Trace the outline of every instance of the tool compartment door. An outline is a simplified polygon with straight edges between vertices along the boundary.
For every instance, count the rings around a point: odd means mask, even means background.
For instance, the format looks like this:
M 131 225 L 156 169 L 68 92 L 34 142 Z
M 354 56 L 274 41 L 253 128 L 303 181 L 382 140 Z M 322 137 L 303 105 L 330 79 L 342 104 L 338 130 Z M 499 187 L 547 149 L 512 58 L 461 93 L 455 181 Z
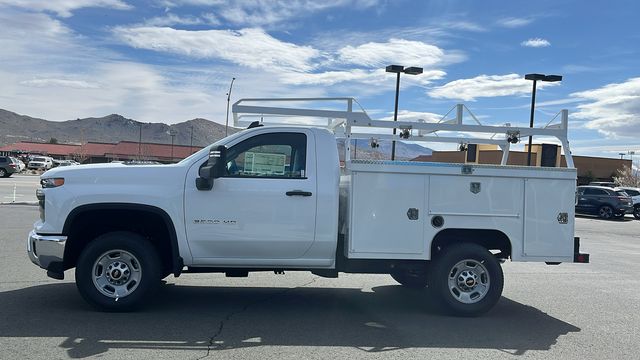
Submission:
M 425 249 L 424 236 L 424 220 L 426 216 L 426 205 L 425 191 L 428 187 L 428 176 L 419 174 L 408 174 L 373 172 L 353 172 L 351 182 L 350 221 L 351 225 L 349 235 L 348 258 L 354 258 L 417 259 L 424 258 Z
M 573 242 L 575 218 L 575 179 L 525 179 L 525 220 L 524 257 L 540 257 L 550 259 L 565 258 L 561 261 L 571 261 L 573 257 Z

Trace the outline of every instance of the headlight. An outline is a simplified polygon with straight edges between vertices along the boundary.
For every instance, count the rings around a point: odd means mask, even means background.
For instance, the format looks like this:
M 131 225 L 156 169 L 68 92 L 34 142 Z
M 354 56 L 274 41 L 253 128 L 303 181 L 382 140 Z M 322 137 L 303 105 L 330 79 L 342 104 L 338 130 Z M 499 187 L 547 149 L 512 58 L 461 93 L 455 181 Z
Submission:
M 44 178 L 46 179 L 41 179 L 41 181 L 40 182 L 43 188 L 53 188 L 58 187 L 63 185 L 65 181 L 64 178 Z

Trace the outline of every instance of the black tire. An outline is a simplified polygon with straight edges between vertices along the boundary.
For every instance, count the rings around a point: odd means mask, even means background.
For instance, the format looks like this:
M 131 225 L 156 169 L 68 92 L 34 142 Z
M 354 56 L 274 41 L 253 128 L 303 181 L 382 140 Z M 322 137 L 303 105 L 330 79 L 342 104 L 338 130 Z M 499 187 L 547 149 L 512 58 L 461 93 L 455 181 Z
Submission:
M 640 220 L 640 204 L 639 204 L 634 207 L 633 214 L 634 218 Z
M 611 219 L 614 215 L 613 209 L 611 206 L 607 205 L 604 205 L 600 207 L 598 211 L 598 216 L 603 219 L 607 220 Z
M 0 177 L 8 177 L 8 174 L 7 176 L 8 172 L 3 168 L 0 168 Z
M 403 269 L 390 273 L 391 277 L 400 284 L 408 288 L 417 289 L 424 288 L 428 286 L 428 279 L 429 271 L 426 265 L 424 269 Z
M 451 245 L 437 254 L 433 264 L 433 270 L 431 274 L 429 284 L 433 291 L 437 302 L 443 310 L 453 315 L 470 317 L 480 315 L 490 310 L 501 297 L 504 283 L 503 273 L 499 261 L 486 249 L 478 245 L 469 243 Z
M 113 311 L 117 312 L 134 310 L 144 305 L 158 288 L 162 272 L 158 254 L 152 244 L 139 235 L 131 232 L 119 231 L 101 235 L 89 243 L 81 253 L 76 266 L 76 285 L 83 298 L 91 305 L 102 311 Z M 116 295 L 119 291 L 123 296 Z

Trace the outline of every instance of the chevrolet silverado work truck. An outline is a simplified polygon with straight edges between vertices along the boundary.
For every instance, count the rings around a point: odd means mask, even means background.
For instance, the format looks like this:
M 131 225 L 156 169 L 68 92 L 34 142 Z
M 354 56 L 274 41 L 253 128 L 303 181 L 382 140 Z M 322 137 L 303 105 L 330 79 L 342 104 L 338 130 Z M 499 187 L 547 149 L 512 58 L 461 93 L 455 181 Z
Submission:
M 487 312 L 499 299 L 503 289 L 501 263 L 507 260 L 552 263 L 589 261 L 588 254 L 579 253 L 579 239 L 574 237 L 574 214 L 576 178 L 566 136 L 567 112 L 563 111 L 561 124 L 540 129 L 463 124 L 460 105 L 455 119 L 436 123 L 371 120 L 364 111 L 354 111 L 352 98 L 325 99 L 252 99 L 238 101 L 233 107 L 236 125 L 241 125 L 245 115 L 327 118 L 323 126 L 252 126 L 212 144 L 174 165 L 93 164 L 56 168 L 43 173 L 38 194 L 41 215 L 28 237 L 27 249 L 30 259 L 54 279 L 62 279 L 66 270 L 74 268 L 78 291 L 87 302 L 102 310 L 123 311 L 143 306 L 165 277 L 185 273 L 218 272 L 238 278 L 254 271 L 309 271 L 319 276 L 337 277 L 340 272 L 389 274 L 404 287 L 428 287 L 445 311 L 470 316 Z M 503 150 L 502 165 L 487 165 L 351 159 L 352 139 L 368 139 L 373 145 L 379 140 L 434 141 L 495 144 Z M 568 168 L 507 166 L 509 145 L 530 134 L 558 137 L 566 152 Z M 325 100 L 347 102 L 344 110 L 245 105 L 252 102 L 284 101 L 293 104 Z M 436 131 L 500 134 L 496 137 L 458 138 L 432 135 Z M 401 129 L 397 135 L 355 131 L 363 128 Z M 344 139 L 344 158 L 340 159 L 336 138 Z

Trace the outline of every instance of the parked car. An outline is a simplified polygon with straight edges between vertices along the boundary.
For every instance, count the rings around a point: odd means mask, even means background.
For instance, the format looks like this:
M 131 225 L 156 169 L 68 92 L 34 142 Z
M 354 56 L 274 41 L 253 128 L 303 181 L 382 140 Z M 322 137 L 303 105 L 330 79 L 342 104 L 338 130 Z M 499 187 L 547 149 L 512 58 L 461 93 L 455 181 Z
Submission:
M 620 187 L 620 189 L 623 189 L 632 199 L 634 208 L 633 213 L 633 214 L 635 218 L 640 220 L 640 188 L 628 187 Z
M 26 167 L 26 166 L 23 161 L 19 159 L 14 157 L 9 157 L 18 165 L 18 169 L 17 172 L 19 172 L 23 171 Z
M 52 168 L 53 168 L 53 158 L 44 156 L 36 156 L 38 157 L 34 157 L 29 161 L 28 165 L 28 169 L 39 169 L 48 170 Z
M 0 156 L 0 177 L 8 177 L 10 176 L 14 173 L 18 171 L 18 164 L 14 162 L 13 158 L 6 156 Z
M 601 186 L 611 188 L 615 188 L 617 185 L 613 182 L 591 182 L 587 185 L 592 186 Z
M 72 160 L 54 160 L 54 164 L 56 167 L 59 166 L 64 166 L 79 165 L 80 163 L 76 161 Z
M 622 217 L 624 214 L 633 212 L 632 198 L 620 188 L 612 188 L 601 186 L 593 186 L 589 185 L 578 187 L 576 192 L 577 200 L 575 209 L 576 213 L 589 214 L 597 215 L 601 218 L 606 219 L 610 219 L 614 217 Z

